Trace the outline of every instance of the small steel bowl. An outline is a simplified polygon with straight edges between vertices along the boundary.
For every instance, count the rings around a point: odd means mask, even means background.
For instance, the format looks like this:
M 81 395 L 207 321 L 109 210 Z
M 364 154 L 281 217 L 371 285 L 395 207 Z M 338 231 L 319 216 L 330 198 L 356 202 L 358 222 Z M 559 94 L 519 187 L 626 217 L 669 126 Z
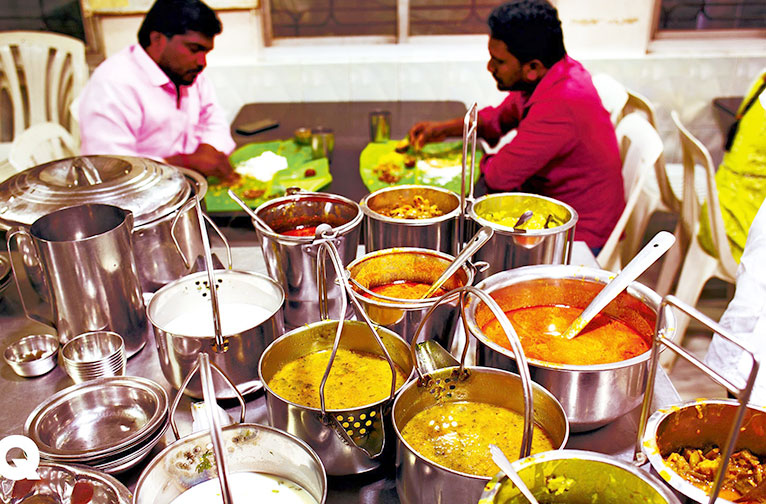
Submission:
M 53 369 L 56 365 L 56 358 L 60 344 L 55 336 L 47 334 L 35 334 L 24 337 L 8 346 L 5 350 L 4 355 L 5 360 L 15 373 L 23 377 L 36 377 L 47 373 Z

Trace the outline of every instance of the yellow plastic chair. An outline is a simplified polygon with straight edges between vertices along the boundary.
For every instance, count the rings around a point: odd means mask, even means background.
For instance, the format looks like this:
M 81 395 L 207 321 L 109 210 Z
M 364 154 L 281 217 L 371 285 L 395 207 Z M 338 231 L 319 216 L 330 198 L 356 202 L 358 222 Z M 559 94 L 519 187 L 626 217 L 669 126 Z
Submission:
M 623 265 L 633 257 L 637 251 L 627 247 L 627 239 L 621 239 L 624 232 L 626 236 L 634 233 L 630 227 L 632 215 L 634 211 L 647 177 L 651 176 L 655 167 L 663 152 L 663 143 L 655 128 L 639 113 L 631 113 L 621 119 L 615 130 L 620 145 L 625 145 L 626 149 L 623 156 L 622 171 L 626 201 L 626 205 L 618 221 L 597 258 L 599 265 L 606 270 L 617 271 L 621 269 Z
M 33 125 L 15 138 L 11 146 L 9 161 L 12 167 L 18 172 L 34 166 L 55 160 L 78 155 L 79 149 L 76 142 L 70 133 L 60 124 L 51 122 L 46 122 Z
M 616 125 L 623 114 L 623 109 L 627 103 L 628 97 L 627 90 L 624 85 L 609 75 L 602 73 L 592 75 L 592 80 L 604 107 L 609 113 L 613 125 Z
M 81 41 L 69 36 L 48 32 L 26 31 L 0 31 L 0 103 L 10 104 L 10 112 L 2 111 L 6 116 L 0 124 L 12 124 L 10 132 L 0 131 L 0 140 L 11 141 L 32 125 L 45 122 L 59 123 L 64 126 L 75 140 L 79 139 L 78 127 L 69 110 L 70 105 L 83 89 L 88 77 L 88 69 L 85 57 L 85 44 Z
M 684 171 L 680 221 L 676 229 L 677 243 L 682 240 L 688 243 L 674 296 L 691 306 L 695 306 L 704 286 L 708 280 L 715 277 L 732 284 L 736 282 L 737 263 L 733 257 L 724 227 L 715 180 L 715 169 L 708 149 L 686 129 L 681 122 L 677 113 L 673 111 L 671 116 L 680 136 Z M 710 229 L 717 257 L 712 256 L 698 244 L 697 235 L 700 219 L 707 219 Z M 706 214 L 701 213 L 702 200 L 697 197 L 695 187 L 698 171 L 695 166 L 702 166 L 705 174 L 704 183 L 706 191 L 704 200 L 708 202 Z M 689 323 L 689 317 L 677 312 L 676 342 L 682 342 Z M 673 361 L 669 359 L 662 363 L 667 367 L 671 367 Z

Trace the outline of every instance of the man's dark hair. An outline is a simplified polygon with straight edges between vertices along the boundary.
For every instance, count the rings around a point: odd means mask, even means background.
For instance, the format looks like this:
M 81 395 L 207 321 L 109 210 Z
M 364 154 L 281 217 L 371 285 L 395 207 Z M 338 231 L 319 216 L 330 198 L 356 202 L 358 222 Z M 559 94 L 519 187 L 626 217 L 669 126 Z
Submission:
M 537 59 L 541 61 L 545 67 L 549 68 L 566 55 L 561 25 L 556 8 L 545 0 L 516 0 L 497 7 L 490 15 L 488 21 L 491 37 L 503 41 L 510 52 L 522 63 Z
M 156 0 L 146 15 L 138 32 L 138 39 L 141 46 L 146 49 L 150 44 L 150 33 L 154 31 L 160 32 L 169 38 L 175 35 L 181 35 L 189 31 L 195 31 L 211 38 L 221 33 L 222 29 L 221 23 L 214 11 L 200 0 Z

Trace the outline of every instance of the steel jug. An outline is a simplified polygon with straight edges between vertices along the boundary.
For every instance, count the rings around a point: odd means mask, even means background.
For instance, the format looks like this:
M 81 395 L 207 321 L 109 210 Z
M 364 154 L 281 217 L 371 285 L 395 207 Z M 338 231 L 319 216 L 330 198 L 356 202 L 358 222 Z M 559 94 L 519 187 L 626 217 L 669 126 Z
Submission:
M 14 266 L 14 274 L 25 314 L 31 319 L 52 325 L 56 328 L 60 342 L 64 344 L 79 334 L 89 331 L 106 330 L 113 331 L 123 336 L 127 357 L 137 353 L 144 345 L 151 330 L 144 306 L 131 239 L 133 217 L 131 212 L 114 206 L 101 204 L 87 204 L 61 209 L 38 218 L 27 231 L 17 228 L 8 233 L 7 242 L 9 252 L 15 236 L 17 243 L 22 237 L 35 246 L 33 251 L 41 267 L 50 305 L 48 314 L 32 313 L 25 301 L 19 278 L 19 270 Z

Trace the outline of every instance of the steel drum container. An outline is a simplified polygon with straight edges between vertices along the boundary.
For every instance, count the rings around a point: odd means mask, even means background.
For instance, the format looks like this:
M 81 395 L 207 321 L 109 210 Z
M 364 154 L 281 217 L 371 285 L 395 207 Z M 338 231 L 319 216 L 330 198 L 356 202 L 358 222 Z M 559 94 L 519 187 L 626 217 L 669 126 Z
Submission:
M 571 365 L 528 359 L 533 380 L 546 388 L 561 402 L 574 432 L 588 431 L 607 424 L 637 407 L 642 401 L 651 349 L 651 342 L 661 298 L 658 294 L 640 283 L 634 282 L 621 295 L 604 309 L 604 313 L 625 321 L 637 330 L 639 325 L 648 333 L 649 350 L 628 360 L 596 365 Z M 558 305 L 585 308 L 590 301 L 615 274 L 607 271 L 579 266 L 557 265 L 539 265 L 519 268 L 495 274 L 480 282 L 476 287 L 490 294 L 505 312 L 529 306 Z M 477 360 L 482 365 L 503 369 L 516 370 L 512 352 L 490 340 L 481 330 L 492 319 L 492 315 L 478 299 L 473 298 L 467 309 L 467 321 L 469 329 L 480 341 Z M 666 306 L 664 330 L 669 333 L 675 329 L 675 318 L 670 308 Z
M 253 224 L 260 240 L 268 274 L 284 289 L 286 300 L 284 311 L 284 321 L 288 328 L 295 328 L 321 319 L 319 308 L 317 285 L 317 244 L 314 236 L 289 236 L 282 233 L 300 226 L 311 227 L 324 223 L 331 225 L 335 234 L 332 240 L 338 250 L 344 266 L 356 258 L 363 215 L 359 206 L 356 202 L 335 194 L 306 192 L 302 191 L 263 203 L 254 212 L 272 228 L 266 229 L 254 219 Z M 329 299 L 331 314 L 339 311 L 339 288 L 335 282 L 335 273 L 330 269 L 328 281 Z
M 381 325 L 401 335 L 407 342 L 411 343 L 416 329 L 430 307 L 436 303 L 438 297 L 422 300 L 387 298 L 376 297 L 364 291 L 383 285 L 403 280 L 432 284 L 444 271 L 454 258 L 444 253 L 420 248 L 393 248 L 375 251 L 355 260 L 347 266 L 354 291 L 354 295 L 374 323 Z M 447 348 L 455 332 L 459 315 L 457 307 L 458 301 L 454 300 L 437 307 L 437 313 L 430 317 L 422 333 L 424 339 L 434 339 L 442 346 Z M 468 262 L 442 286 L 445 291 L 471 284 L 478 268 Z
M 199 353 L 207 351 L 212 362 L 224 371 L 243 394 L 260 387 L 257 371 L 257 364 L 265 348 L 284 332 L 283 316 L 284 294 L 281 287 L 272 279 L 257 273 L 226 270 L 215 270 L 223 336 L 228 342 L 228 349 L 222 352 L 216 347 L 213 326 L 212 302 L 209 293 L 208 274 L 204 272 L 188 275 L 167 285 L 156 292 L 147 306 L 148 317 L 154 328 L 161 368 L 165 377 L 174 388 L 180 389 L 184 379 L 194 367 Z M 184 392 L 195 398 L 202 398 L 202 388 L 198 377 L 194 377 Z M 215 387 L 221 391 L 219 397 L 234 397 L 233 392 L 219 377 L 215 377 Z
M 399 247 L 416 247 L 434 250 L 454 255 L 458 250 L 457 222 L 460 212 L 458 195 L 451 191 L 436 187 L 413 185 L 403 185 L 383 188 L 369 194 L 362 199 L 360 205 L 365 217 L 365 249 L 368 253 L 378 250 Z M 378 212 L 406 204 L 412 204 L 416 196 L 423 198 L 443 212 L 440 216 L 422 219 L 405 219 L 388 217 Z
M 555 199 L 533 194 L 521 193 L 498 193 L 479 197 L 469 207 L 467 213 L 476 228 L 484 225 L 492 227 L 495 232 L 493 238 L 474 256 L 474 260 L 486 262 L 491 266 L 478 277 L 479 281 L 495 273 L 523 266 L 545 264 L 568 264 L 571 258 L 575 227 L 578 220 L 578 214 L 571 206 Z M 537 224 L 525 230 L 512 228 L 518 217 L 528 209 L 534 212 L 533 219 L 529 224 Z M 467 225 L 469 233 L 476 230 Z
M 377 468 L 390 459 L 395 445 L 395 438 L 391 428 L 390 412 L 392 401 L 390 396 L 374 404 L 362 405 L 352 411 L 315 408 L 291 402 L 275 394 L 269 387 L 269 383 L 277 372 L 286 364 L 310 353 L 331 350 L 335 339 L 338 320 L 324 320 L 291 331 L 271 344 L 262 355 L 258 368 L 259 375 L 264 385 L 270 424 L 303 440 L 316 451 L 328 474 L 335 476 L 363 473 Z M 348 415 L 352 418 L 347 418 L 351 423 L 356 416 L 358 421 L 370 424 L 367 428 L 383 436 L 382 452 L 375 454 L 368 453 L 338 432 L 338 426 L 328 416 Z M 382 351 L 364 321 L 344 321 L 339 347 L 383 356 Z M 413 368 L 409 345 L 398 335 L 384 328 L 376 329 L 392 360 L 409 377 Z M 355 429 L 347 424 L 344 428 Z
M 734 400 L 705 400 L 701 399 L 661 409 L 653 413 L 649 419 L 643 436 L 641 448 L 651 464 L 654 471 L 674 489 L 691 500 L 700 503 L 709 503 L 709 496 L 707 492 L 680 476 L 664 459 L 671 453 L 686 448 L 695 448 L 706 449 L 714 445 L 723 450 L 730 431 L 736 420 L 736 416 L 740 403 Z M 766 456 L 766 408 L 750 405 L 746 410 L 733 448 L 734 452 L 745 449 L 760 457 Z M 731 503 L 724 495 L 719 495 L 716 502 Z
M 512 466 L 541 503 L 577 504 L 586 502 L 596 504 L 681 504 L 674 494 L 657 478 L 630 464 L 605 455 L 588 451 L 566 449 L 541 453 L 512 462 Z M 527 500 L 503 473 L 499 473 L 484 489 L 478 504 L 527 504 Z

